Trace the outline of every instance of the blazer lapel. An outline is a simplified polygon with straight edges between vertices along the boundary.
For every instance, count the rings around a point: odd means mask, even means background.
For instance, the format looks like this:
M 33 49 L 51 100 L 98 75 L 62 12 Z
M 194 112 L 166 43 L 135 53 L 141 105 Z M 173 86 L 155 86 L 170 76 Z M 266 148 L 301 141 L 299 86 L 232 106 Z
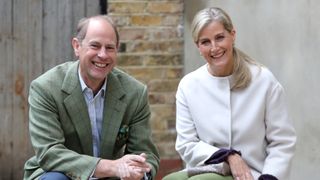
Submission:
M 127 104 L 121 101 L 120 98 L 125 95 L 125 93 L 119 81 L 114 72 L 113 70 L 108 76 L 107 85 L 107 87 L 104 106 L 104 112 L 102 130 L 101 144 L 100 153 L 101 157 L 111 159 L 113 159 L 112 155 L 113 155 L 115 141 L 122 121 L 125 110 L 126 110 Z
M 83 153 L 89 155 L 93 155 L 93 151 L 91 125 L 86 103 L 82 93 L 78 76 L 78 61 L 72 65 L 72 66 L 67 73 L 62 86 L 62 90 L 68 94 L 64 100 L 64 104 L 69 116 L 73 123 L 78 134 L 80 142 L 82 147 Z

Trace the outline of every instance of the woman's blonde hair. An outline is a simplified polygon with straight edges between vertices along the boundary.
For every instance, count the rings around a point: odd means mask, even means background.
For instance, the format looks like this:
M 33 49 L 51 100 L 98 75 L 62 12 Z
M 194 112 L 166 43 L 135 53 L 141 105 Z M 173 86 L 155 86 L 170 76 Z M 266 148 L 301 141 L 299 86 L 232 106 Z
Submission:
M 234 28 L 231 19 L 227 13 L 221 9 L 216 7 L 212 7 L 201 10 L 197 13 L 194 18 L 191 27 L 193 40 L 197 44 L 199 39 L 199 35 L 202 29 L 212 22 L 214 21 L 219 22 L 224 26 L 225 30 L 231 33 Z M 233 54 L 234 64 L 233 71 L 234 83 L 231 89 L 241 89 L 245 88 L 250 84 L 252 76 L 249 68 L 247 64 L 253 64 L 258 65 L 258 63 L 236 47 L 233 47 Z

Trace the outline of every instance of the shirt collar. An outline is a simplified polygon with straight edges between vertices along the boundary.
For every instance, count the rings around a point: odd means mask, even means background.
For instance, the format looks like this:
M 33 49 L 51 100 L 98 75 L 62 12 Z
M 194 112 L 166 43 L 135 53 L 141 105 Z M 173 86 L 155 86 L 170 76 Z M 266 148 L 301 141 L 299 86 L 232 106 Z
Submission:
M 82 92 L 84 92 L 87 88 L 90 89 L 85 83 L 80 73 L 80 68 L 78 68 L 78 75 L 80 82 Z M 100 92 L 101 90 L 101 96 L 104 97 L 104 93 L 105 95 L 107 81 L 105 77 L 104 83 L 102 87 L 99 91 Z

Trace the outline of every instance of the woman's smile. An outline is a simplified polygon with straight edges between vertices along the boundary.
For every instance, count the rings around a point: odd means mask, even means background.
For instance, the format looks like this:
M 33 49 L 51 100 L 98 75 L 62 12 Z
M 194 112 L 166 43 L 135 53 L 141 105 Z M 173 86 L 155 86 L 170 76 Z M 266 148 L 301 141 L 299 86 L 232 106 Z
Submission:
M 211 53 L 210 57 L 215 60 L 215 59 L 219 59 L 219 58 L 223 57 L 226 51 L 220 51 L 222 52 L 215 53 Z

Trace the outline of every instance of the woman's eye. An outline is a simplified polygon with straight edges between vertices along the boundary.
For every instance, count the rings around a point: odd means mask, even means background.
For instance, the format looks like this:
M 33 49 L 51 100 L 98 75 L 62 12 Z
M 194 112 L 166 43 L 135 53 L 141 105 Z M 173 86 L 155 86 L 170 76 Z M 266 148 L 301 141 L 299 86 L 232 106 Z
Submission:
M 209 45 L 211 43 L 209 41 L 205 40 L 204 41 L 200 41 L 200 44 L 203 45 Z
M 217 42 L 222 41 L 224 40 L 225 36 L 219 36 L 215 38 L 217 39 L 216 40 Z

